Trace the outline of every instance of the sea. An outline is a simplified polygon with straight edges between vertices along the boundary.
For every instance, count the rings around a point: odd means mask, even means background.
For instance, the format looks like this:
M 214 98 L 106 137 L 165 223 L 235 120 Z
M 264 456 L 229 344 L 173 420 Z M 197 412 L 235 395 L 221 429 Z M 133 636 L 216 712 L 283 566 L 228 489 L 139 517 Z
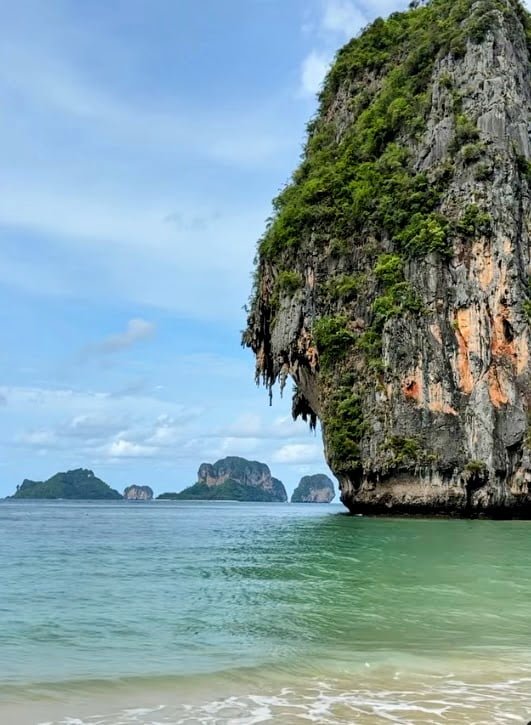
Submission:
M 444 723 L 508 724 L 531 722 L 531 523 L 520 521 L 385 519 L 346 516 L 340 505 L 253 504 L 222 502 L 54 502 L 4 501 L 0 505 L 0 725 L 138 725 L 296 723 Z

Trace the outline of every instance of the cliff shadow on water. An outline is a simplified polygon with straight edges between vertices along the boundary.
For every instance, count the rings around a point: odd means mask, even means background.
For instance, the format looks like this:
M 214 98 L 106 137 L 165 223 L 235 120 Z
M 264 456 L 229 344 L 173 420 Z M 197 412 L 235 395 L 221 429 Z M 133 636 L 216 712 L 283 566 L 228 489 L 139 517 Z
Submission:
M 293 412 L 314 426 L 321 421 L 326 459 L 340 483 L 342 500 L 352 513 L 431 514 L 468 516 L 531 517 L 529 320 L 531 316 L 530 259 L 530 199 L 531 19 L 519 0 L 432 0 L 375 22 L 339 51 L 320 94 L 318 113 L 310 123 L 303 161 L 274 203 L 274 214 L 258 246 L 254 285 L 243 342 L 255 352 L 257 379 L 270 388 L 294 380 Z

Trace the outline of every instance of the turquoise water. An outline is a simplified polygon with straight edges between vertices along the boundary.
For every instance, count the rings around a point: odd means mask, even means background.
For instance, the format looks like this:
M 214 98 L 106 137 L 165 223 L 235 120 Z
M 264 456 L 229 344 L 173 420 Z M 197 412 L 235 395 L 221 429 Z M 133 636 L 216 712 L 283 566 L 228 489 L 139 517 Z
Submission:
M 322 722 L 327 723 L 505 723 L 531 721 L 531 523 L 521 522 L 368 519 L 343 516 L 339 506 L 181 502 L 127 503 L 7 502 L 0 504 L 0 722 L 11 725 L 45 723 L 105 725 L 196 723 Z

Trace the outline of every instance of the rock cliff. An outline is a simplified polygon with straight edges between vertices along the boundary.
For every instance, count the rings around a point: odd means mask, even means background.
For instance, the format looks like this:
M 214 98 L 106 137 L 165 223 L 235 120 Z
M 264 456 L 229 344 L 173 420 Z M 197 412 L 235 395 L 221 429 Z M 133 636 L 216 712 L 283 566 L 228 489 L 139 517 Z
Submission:
M 335 492 L 333 483 L 329 477 L 323 474 L 314 474 L 316 475 L 305 476 L 301 479 L 298 485 L 292 494 L 291 503 L 331 503 L 335 496 Z
M 118 491 L 111 488 L 103 481 L 95 476 L 91 470 L 85 469 L 76 469 L 66 472 L 58 473 L 45 481 L 34 481 L 26 479 L 17 488 L 16 493 L 10 498 L 49 499 L 102 500 L 110 499 L 118 500 L 122 498 Z
M 342 501 L 352 512 L 524 516 L 531 514 L 529 321 L 531 317 L 530 268 L 530 191 L 531 25 L 529 15 L 517 0 L 432 0 L 375 23 L 340 50 L 324 85 L 317 116 L 311 122 L 303 162 L 274 204 L 274 215 L 259 245 L 256 273 L 244 342 L 256 355 L 258 376 L 271 390 L 276 381 L 294 380 L 293 413 L 314 424 L 321 421 L 326 457 L 340 484 Z
M 204 463 L 199 467 L 197 483 L 179 493 L 168 493 L 160 495 L 159 499 L 192 499 L 215 500 L 231 500 L 263 502 L 287 502 L 287 495 L 283 483 L 272 476 L 269 467 L 265 464 L 236 457 L 228 457 L 213 464 Z
M 131 485 L 131 486 L 125 488 L 123 496 L 125 500 L 144 501 L 149 501 L 153 499 L 153 490 L 148 486 Z

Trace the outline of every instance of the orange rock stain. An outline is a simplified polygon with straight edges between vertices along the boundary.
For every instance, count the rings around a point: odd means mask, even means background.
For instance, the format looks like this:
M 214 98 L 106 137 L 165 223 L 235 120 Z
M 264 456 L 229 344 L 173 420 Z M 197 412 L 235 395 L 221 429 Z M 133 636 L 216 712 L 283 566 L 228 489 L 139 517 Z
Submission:
M 455 321 L 458 346 L 457 365 L 457 370 L 459 377 L 461 390 L 468 395 L 472 393 L 474 386 L 474 381 L 470 364 L 470 344 L 472 336 L 472 330 L 471 313 L 470 309 L 459 309 L 456 314 Z
M 422 397 L 421 388 L 416 380 L 411 378 L 407 378 L 404 382 L 402 386 L 402 390 L 404 395 L 408 400 L 412 400 L 416 402 L 420 402 Z
M 509 402 L 509 398 L 504 389 L 504 387 L 500 378 L 500 371 L 493 365 L 489 370 L 487 375 L 489 396 L 492 403 L 495 407 L 499 408 L 505 405 Z
M 514 339 L 509 331 L 512 329 L 508 320 L 508 309 L 504 306 L 500 306 L 500 310 L 493 320 L 493 324 L 491 346 L 493 356 L 498 357 L 508 357 L 515 360 L 517 356 L 515 343 Z
M 449 402 L 445 400 L 445 395 L 441 382 L 428 385 L 428 408 L 433 412 L 456 416 L 457 412 L 450 404 Z
M 476 241 L 472 248 L 472 257 L 476 263 L 475 265 L 477 269 L 473 272 L 473 276 L 477 278 L 483 290 L 487 289 L 492 282 L 494 277 L 494 265 L 492 255 L 492 251 L 490 245 L 485 245 L 484 241 Z

